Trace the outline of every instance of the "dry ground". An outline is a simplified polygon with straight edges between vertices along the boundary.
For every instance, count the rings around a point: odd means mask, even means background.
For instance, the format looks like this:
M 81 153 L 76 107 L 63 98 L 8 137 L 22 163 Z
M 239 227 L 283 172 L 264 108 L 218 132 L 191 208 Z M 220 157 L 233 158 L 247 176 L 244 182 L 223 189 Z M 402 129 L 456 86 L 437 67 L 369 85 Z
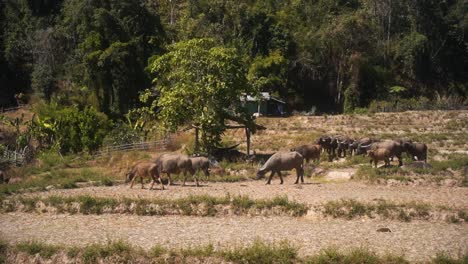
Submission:
M 300 248 L 299 253 L 303 255 L 311 255 L 326 247 L 333 246 L 344 248 L 367 247 L 379 253 L 392 253 L 405 255 L 409 260 L 427 260 L 437 252 L 444 251 L 455 256 L 466 249 L 468 242 L 468 226 L 442 223 L 413 222 L 409 223 L 390 221 L 356 220 L 350 221 L 336 220 L 316 221 L 305 218 L 275 217 L 232 217 L 228 218 L 206 217 L 183 217 L 179 216 L 157 217 L 118 215 L 85 216 L 81 215 L 34 215 L 19 213 L 0 214 L 1 223 L 0 236 L 13 242 L 35 239 L 53 244 L 74 245 L 84 245 L 94 242 L 106 243 L 105 241 L 123 239 L 146 249 L 158 244 L 176 248 L 204 245 L 210 243 L 217 247 L 248 244 L 257 239 L 277 242 L 287 239 L 294 245 Z M 375 232 L 380 227 L 388 227 L 393 231 L 388 233 Z

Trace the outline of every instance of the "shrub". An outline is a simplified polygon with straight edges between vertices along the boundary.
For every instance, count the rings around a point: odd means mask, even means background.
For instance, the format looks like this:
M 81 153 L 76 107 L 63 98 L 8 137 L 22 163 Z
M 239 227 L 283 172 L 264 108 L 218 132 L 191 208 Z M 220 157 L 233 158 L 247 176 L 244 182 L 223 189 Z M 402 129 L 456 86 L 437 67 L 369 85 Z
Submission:
M 36 113 L 38 114 L 38 118 L 34 120 L 31 126 L 31 133 L 44 147 L 57 147 L 61 153 L 67 153 L 71 152 L 76 153 L 83 151 L 91 152 L 96 150 L 101 146 L 109 126 L 109 122 L 105 114 L 98 112 L 92 107 L 86 107 L 83 109 L 74 106 L 68 107 L 63 107 L 59 106 L 55 103 L 44 104 L 35 109 Z

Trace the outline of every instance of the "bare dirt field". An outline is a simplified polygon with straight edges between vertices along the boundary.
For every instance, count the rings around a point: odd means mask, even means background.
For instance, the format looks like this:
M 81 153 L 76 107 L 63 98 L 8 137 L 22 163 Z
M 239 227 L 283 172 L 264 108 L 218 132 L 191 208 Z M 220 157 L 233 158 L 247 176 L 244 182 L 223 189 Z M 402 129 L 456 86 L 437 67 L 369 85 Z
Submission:
M 275 217 L 232 217 L 228 218 L 208 217 L 146 217 L 105 215 L 97 216 L 69 215 L 34 215 L 18 213 L 0 215 L 2 226 L 0 230 L 2 237 L 14 242 L 34 239 L 53 244 L 80 245 L 123 239 L 143 248 L 148 249 L 156 244 L 177 248 L 211 244 L 217 247 L 237 245 L 246 245 L 257 239 L 273 242 L 288 240 L 300 248 L 299 253 L 303 255 L 311 255 L 326 247 L 335 246 L 343 248 L 367 247 L 379 253 L 392 253 L 405 256 L 411 260 L 427 260 L 436 253 L 443 251 L 455 256 L 466 249 L 468 242 L 468 225 L 460 225 L 420 222 L 404 223 L 392 221 L 378 221 L 368 220 L 350 221 L 338 220 L 316 221 L 305 218 Z M 393 232 L 383 233 L 375 231 L 382 227 L 389 227 Z

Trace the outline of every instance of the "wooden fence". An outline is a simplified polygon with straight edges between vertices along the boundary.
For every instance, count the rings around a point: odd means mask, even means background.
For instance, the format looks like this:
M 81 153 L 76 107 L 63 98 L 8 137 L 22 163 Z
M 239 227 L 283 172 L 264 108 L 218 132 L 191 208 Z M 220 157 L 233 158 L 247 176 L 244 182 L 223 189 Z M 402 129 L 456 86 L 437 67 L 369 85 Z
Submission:
M 4 113 L 8 112 L 15 111 L 24 107 L 24 105 L 20 105 L 20 106 L 8 108 L 0 107 L 0 113 Z
M 107 155 L 114 152 L 123 152 L 127 151 L 144 150 L 160 150 L 165 149 L 169 142 L 170 142 L 170 138 L 164 138 L 166 139 L 156 141 L 142 142 L 128 144 L 118 145 L 108 146 L 103 148 L 99 151 L 93 155 L 97 157 Z
M 0 157 L 0 163 L 9 163 L 18 166 L 22 165 L 25 161 L 25 155 L 19 152 L 7 150 L 4 150 L 3 154 Z

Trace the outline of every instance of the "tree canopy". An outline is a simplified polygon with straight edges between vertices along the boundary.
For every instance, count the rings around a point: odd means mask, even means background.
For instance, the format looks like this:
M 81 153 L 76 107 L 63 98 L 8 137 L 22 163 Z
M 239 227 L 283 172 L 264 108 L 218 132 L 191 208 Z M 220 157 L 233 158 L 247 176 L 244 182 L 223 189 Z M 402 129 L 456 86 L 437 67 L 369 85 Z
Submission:
M 227 48 L 217 45 L 214 39 L 192 39 L 185 41 L 178 42 L 169 46 L 167 52 L 163 55 L 152 58 L 149 66 L 150 70 L 156 76 L 153 81 L 156 90 L 148 90 L 142 97 L 145 102 L 160 109 L 158 116 L 165 128 L 169 131 L 176 131 L 180 126 L 192 123 L 201 130 L 201 147 L 208 152 L 211 147 L 219 145 L 221 139 L 220 137 L 226 128 L 226 120 L 233 116 L 242 116 L 247 122 L 250 117 L 245 112 L 240 100 L 242 95 L 255 93 L 247 83 L 246 75 L 241 58 L 235 48 Z M 155 102 L 148 102 L 147 98 L 152 98 L 158 100 Z M 158 97 L 150 97 L 154 93 L 158 93 Z
M 139 93 L 151 87 L 151 76 L 145 69 L 151 56 L 170 52 L 169 46 L 175 43 L 192 39 L 210 38 L 221 47 L 236 49 L 251 86 L 283 96 L 291 110 L 307 110 L 314 106 L 321 112 L 340 112 L 358 107 L 367 107 L 373 100 L 385 100 L 394 95 L 388 92 L 392 86 L 406 87 L 405 96 L 412 97 L 424 96 L 432 100 L 437 95 L 467 97 L 468 67 L 468 20 L 467 3 L 463 0 L 418 0 L 414 1 L 400 0 L 241 0 L 237 1 L 217 0 L 97 0 L 93 1 L 71 0 L 0 0 L 0 80 L 2 105 L 15 104 L 14 94 L 21 92 L 35 95 L 47 101 L 54 99 L 69 105 L 92 105 L 113 118 L 121 117 L 131 109 L 140 106 Z

